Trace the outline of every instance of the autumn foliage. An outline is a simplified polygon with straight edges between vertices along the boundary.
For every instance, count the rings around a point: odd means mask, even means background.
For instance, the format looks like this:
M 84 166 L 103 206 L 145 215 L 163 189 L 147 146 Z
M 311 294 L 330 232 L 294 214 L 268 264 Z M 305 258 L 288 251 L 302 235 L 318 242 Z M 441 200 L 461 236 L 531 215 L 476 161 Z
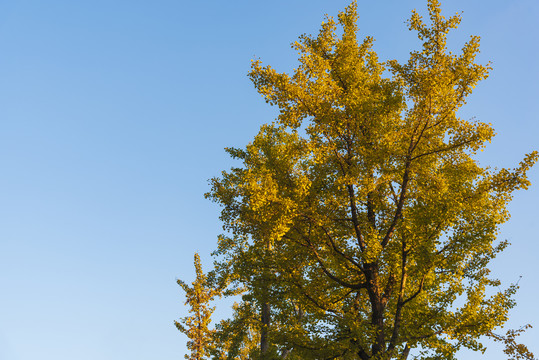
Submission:
M 206 284 L 196 259 L 197 279 L 191 289 L 181 282 L 194 315 L 179 328 L 190 336 L 191 359 L 405 359 L 411 354 L 420 359 L 453 359 L 460 348 L 484 351 L 483 338 L 488 337 L 507 343 L 509 356 L 533 358 L 528 349 L 514 340 L 518 330 L 501 337 L 495 332 L 506 323 L 517 285 L 501 288 L 500 281 L 489 276 L 488 264 L 508 243 L 496 240 L 500 225 L 510 218 L 506 208 L 514 191 L 530 186 L 525 174 L 538 158 L 537 151 L 529 154 L 513 169 L 483 168 L 474 157 L 495 136 L 491 124 L 459 118 L 458 112 L 478 83 L 488 77 L 490 66 L 476 63 L 480 38 L 472 35 L 459 54 L 449 52 L 446 42 L 448 32 L 460 25 L 460 15 L 444 18 L 438 0 L 428 0 L 428 22 L 414 11 L 407 25 L 423 43 L 404 64 L 394 60 L 381 62 L 373 48 L 373 38 L 358 41 L 356 3 L 352 3 L 335 19 L 327 16 L 317 36 L 302 36 L 292 46 L 298 52 L 299 64 L 292 74 L 281 73 L 255 59 L 249 75 L 260 95 L 281 111 L 275 122 L 263 126 L 247 147 L 226 149 L 239 165 L 211 180 L 211 190 L 206 196 L 222 206 L 221 219 L 226 233 L 219 237 L 216 266 Z M 212 332 L 207 329 L 210 311 L 203 302 L 212 298 L 217 290 L 221 294 L 242 294 L 242 301 L 236 305 L 233 318 L 221 321 Z

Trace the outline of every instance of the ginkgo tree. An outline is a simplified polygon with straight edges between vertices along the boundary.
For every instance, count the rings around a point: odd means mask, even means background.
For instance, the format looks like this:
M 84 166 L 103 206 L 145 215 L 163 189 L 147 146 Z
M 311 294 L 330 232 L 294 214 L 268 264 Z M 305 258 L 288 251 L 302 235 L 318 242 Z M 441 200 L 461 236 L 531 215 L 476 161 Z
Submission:
M 187 360 L 199 360 L 206 359 L 212 348 L 214 343 L 212 338 L 213 332 L 209 327 L 214 308 L 208 306 L 211 300 L 220 293 L 217 288 L 212 287 L 207 275 L 203 272 L 199 254 L 195 253 L 194 258 L 194 262 L 196 277 L 191 286 L 181 280 L 177 280 L 178 285 L 185 291 L 186 297 L 185 305 L 189 305 L 191 314 L 175 322 L 175 326 L 186 335 L 190 339 L 187 344 L 187 348 L 191 351 L 191 355 L 184 355 Z
M 474 157 L 495 136 L 491 124 L 459 118 L 458 112 L 477 84 L 488 76 L 491 67 L 474 62 L 479 51 L 479 37 L 473 35 L 457 55 L 447 49 L 447 34 L 460 24 L 460 14 L 444 18 L 438 0 L 428 0 L 428 22 L 414 11 L 407 25 L 423 43 L 404 64 L 394 60 L 381 62 L 373 49 L 373 38 L 358 41 L 357 8 L 355 1 L 334 19 L 328 16 L 316 36 L 303 35 L 293 45 L 299 56 L 299 64 L 292 74 L 281 73 L 255 59 L 249 75 L 259 93 L 280 111 L 276 121 L 263 127 L 245 149 L 227 148 L 228 153 L 242 164 L 213 179 L 208 197 L 222 206 L 221 219 L 227 233 L 219 238 L 215 275 L 243 296 L 232 320 L 224 320 L 216 329 L 214 358 L 235 358 L 226 342 L 236 335 L 236 349 L 242 349 L 248 358 L 275 359 L 406 359 L 411 353 L 419 359 L 454 359 L 459 348 L 484 351 L 483 337 L 505 342 L 510 356 L 517 358 L 533 358 L 528 349 L 514 340 L 519 331 L 511 331 L 505 336 L 495 334 L 506 323 L 517 285 L 501 288 L 501 282 L 490 277 L 487 265 L 508 243 L 496 240 L 500 225 L 510 218 L 506 208 L 514 191 L 530 186 L 526 174 L 539 155 L 532 151 L 513 169 L 483 168 Z M 229 329 L 240 329 L 243 321 L 245 335 L 231 333 Z

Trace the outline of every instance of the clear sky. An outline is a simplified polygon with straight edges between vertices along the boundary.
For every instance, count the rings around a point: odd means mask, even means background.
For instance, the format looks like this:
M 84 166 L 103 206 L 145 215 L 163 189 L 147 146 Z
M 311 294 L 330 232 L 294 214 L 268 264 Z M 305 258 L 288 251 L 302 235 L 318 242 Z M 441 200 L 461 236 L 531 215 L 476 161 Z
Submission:
M 182 294 L 174 279 L 193 280 L 192 253 L 199 251 L 206 266 L 221 230 L 217 207 L 202 197 L 209 188 L 207 180 L 232 165 L 223 150 L 224 146 L 245 146 L 261 124 L 272 121 L 277 111 L 264 103 L 246 77 L 253 56 L 283 72 L 294 68 L 296 55 L 289 45 L 301 34 L 317 32 L 325 13 L 335 15 L 349 3 L 341 0 L 234 1 L 112 0 L 73 1 L 63 0 L 0 0 L 0 360 L 103 360 L 182 359 L 186 340 L 175 328 L 172 321 L 186 314 Z M 447 15 L 463 10 L 463 24 L 451 38 L 450 46 L 457 50 L 472 33 L 482 36 L 481 62 L 493 61 L 493 75 L 479 86 L 461 115 L 492 123 L 499 134 L 482 155 L 481 163 L 506 167 L 515 166 L 525 153 L 538 148 L 539 48 L 538 35 L 539 2 L 535 0 L 446 0 L 442 6 Z M 502 229 L 500 237 L 514 244 L 492 264 L 493 273 L 506 285 L 522 277 L 510 325 L 516 328 L 529 322 L 537 326 L 522 338 L 530 344 L 539 337 L 539 292 L 538 237 L 539 169 L 531 171 L 532 188 L 517 194 L 511 206 L 512 218 Z M 426 0 L 359 1 L 360 36 L 373 35 L 380 59 L 404 59 L 417 42 L 404 23 L 413 7 L 424 13 Z M 503 360 L 502 352 L 494 346 L 484 357 Z M 462 359 L 476 358 L 464 352 Z

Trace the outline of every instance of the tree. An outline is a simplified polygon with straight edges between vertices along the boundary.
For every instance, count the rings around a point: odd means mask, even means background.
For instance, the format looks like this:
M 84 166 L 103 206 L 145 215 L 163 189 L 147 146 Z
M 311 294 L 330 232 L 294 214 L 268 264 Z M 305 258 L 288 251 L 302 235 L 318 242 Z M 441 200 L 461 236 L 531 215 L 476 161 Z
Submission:
M 189 304 L 191 315 L 174 322 L 176 327 L 182 332 L 187 335 L 190 340 L 187 344 L 188 349 L 191 351 L 191 355 L 184 355 L 187 360 L 199 360 L 206 359 L 210 351 L 213 344 L 213 338 L 212 340 L 213 331 L 208 328 L 214 308 L 209 307 L 209 302 L 220 292 L 208 283 L 208 279 L 203 271 L 199 255 L 195 252 L 194 259 L 194 264 L 196 273 L 196 277 L 191 286 L 181 280 L 177 280 L 177 282 L 185 292 L 186 296 L 185 306 Z
M 428 0 L 429 25 L 414 10 L 408 24 L 422 42 L 422 48 L 411 52 L 409 60 L 402 64 L 394 60 L 380 62 L 369 37 L 358 43 L 356 3 L 352 3 L 336 20 L 328 16 L 317 36 L 303 36 L 292 45 L 299 52 L 299 65 L 290 76 L 254 60 L 249 76 L 266 102 L 279 107 L 280 113 L 274 124 L 264 125 L 253 141 L 244 149 L 226 149 L 241 165 L 212 180 L 212 188 L 207 196 L 222 205 L 221 219 L 228 234 L 219 239 L 217 254 L 220 258 L 219 273 L 243 292 L 243 301 L 259 320 L 259 359 L 406 359 L 412 350 L 421 359 L 453 359 L 460 348 L 483 351 L 482 337 L 489 336 L 509 345 L 508 354 L 526 357 L 533 356 L 525 347 L 514 342 L 515 331 L 505 337 L 494 334 L 507 320 L 517 285 L 499 291 L 500 281 L 489 277 L 488 263 L 509 244 L 495 240 L 499 227 L 509 216 L 506 207 L 514 191 L 530 186 L 525 174 L 538 158 L 537 152 L 528 153 L 516 168 L 496 170 L 481 167 L 474 156 L 495 134 L 490 124 L 460 118 L 457 113 L 479 81 L 487 77 L 491 66 L 474 63 L 479 50 L 479 37 L 472 36 L 458 56 L 449 52 L 446 45 L 447 33 L 459 25 L 461 16 L 442 17 L 439 0 Z

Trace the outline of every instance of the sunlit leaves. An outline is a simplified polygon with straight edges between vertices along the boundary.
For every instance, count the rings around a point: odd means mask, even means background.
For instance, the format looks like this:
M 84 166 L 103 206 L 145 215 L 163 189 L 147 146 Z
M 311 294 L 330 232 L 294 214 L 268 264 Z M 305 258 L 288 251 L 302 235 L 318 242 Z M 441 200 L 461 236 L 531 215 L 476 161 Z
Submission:
M 424 44 L 404 64 L 394 60 L 379 62 L 371 37 L 358 42 L 357 7 L 354 2 L 335 18 L 327 16 L 317 36 L 303 35 L 292 46 L 298 53 L 299 66 L 290 74 L 282 73 L 256 59 L 249 75 L 259 93 L 270 104 L 279 107 L 280 114 L 272 125 L 264 125 L 245 149 L 226 149 L 240 164 L 211 181 L 211 189 L 207 196 L 222 206 L 221 219 L 227 233 L 219 239 L 217 272 L 245 295 L 232 320 L 219 325 L 231 331 L 247 313 L 259 318 L 262 307 L 271 308 L 271 322 L 246 322 L 248 331 L 268 330 L 272 348 L 262 358 L 314 359 L 323 358 L 352 359 L 380 359 L 403 358 L 413 351 L 420 358 L 453 359 L 458 349 L 484 350 L 480 338 L 506 323 L 516 286 L 499 290 L 500 281 L 489 277 L 488 262 L 508 244 L 495 242 L 500 225 L 510 217 L 506 209 L 513 191 L 530 186 L 525 174 L 538 159 L 536 151 L 530 154 L 514 169 L 491 170 L 480 166 L 474 156 L 490 142 L 495 133 L 490 123 L 461 119 L 457 113 L 479 81 L 487 77 L 491 66 L 476 63 L 480 39 L 473 35 L 458 54 L 452 54 L 447 48 L 447 34 L 460 24 L 460 15 L 444 18 L 438 0 L 428 0 L 429 23 L 414 11 L 408 25 Z M 251 354 L 255 335 L 243 334 L 243 349 Z M 509 339 L 510 349 L 523 349 Z M 220 338 L 224 348 L 232 346 Z

